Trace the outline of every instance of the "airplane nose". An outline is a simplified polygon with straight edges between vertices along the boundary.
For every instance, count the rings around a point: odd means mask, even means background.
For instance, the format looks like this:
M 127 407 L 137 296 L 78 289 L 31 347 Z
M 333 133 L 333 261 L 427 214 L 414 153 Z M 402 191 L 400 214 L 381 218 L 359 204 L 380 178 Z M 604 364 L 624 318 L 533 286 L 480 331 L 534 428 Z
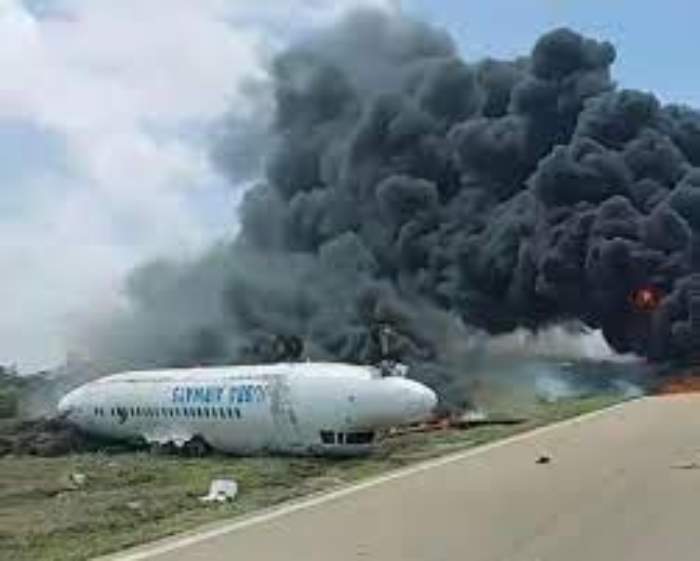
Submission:
M 57 408 L 58 412 L 60 415 L 64 415 L 68 413 L 69 411 L 69 406 L 67 398 L 67 396 L 63 396 L 65 397 L 61 398 L 58 404 Z
M 410 395 L 411 393 L 410 404 L 411 415 L 415 421 L 424 420 L 431 416 L 438 402 L 435 392 L 429 388 L 414 381 L 411 385 Z
M 57 406 L 58 413 L 62 416 L 68 416 L 72 411 L 74 406 L 73 403 L 73 397 L 70 393 L 61 398 Z
M 422 411 L 428 416 L 433 412 L 438 402 L 436 393 L 432 390 L 426 387 L 421 388 L 419 400 Z

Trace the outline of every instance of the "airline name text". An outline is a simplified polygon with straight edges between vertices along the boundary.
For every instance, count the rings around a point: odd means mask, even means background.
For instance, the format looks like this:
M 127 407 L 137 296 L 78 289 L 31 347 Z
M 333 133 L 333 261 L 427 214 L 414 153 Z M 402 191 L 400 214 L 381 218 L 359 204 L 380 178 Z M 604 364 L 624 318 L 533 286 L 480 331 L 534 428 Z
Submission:
M 172 389 L 172 402 L 178 404 L 209 404 L 211 405 L 224 404 L 262 403 L 266 401 L 267 396 L 265 386 L 261 384 L 247 384 L 232 386 L 177 386 Z

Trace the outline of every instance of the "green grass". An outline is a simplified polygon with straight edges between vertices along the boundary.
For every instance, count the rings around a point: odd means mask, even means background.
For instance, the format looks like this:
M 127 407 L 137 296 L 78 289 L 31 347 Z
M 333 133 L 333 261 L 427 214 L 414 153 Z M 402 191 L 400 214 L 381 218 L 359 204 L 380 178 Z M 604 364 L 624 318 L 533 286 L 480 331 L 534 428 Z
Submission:
M 370 457 L 340 460 L 324 458 L 235 458 L 223 456 L 195 459 L 127 452 L 115 454 L 95 453 L 48 459 L 29 457 L 11 457 L 0 459 L 0 560 L 5 561 L 79 561 L 197 527 L 202 524 L 241 515 L 306 495 L 376 475 L 420 461 L 486 443 L 537 427 L 608 406 L 620 400 L 612 397 L 598 397 L 540 404 L 530 412 L 529 420 L 519 425 L 479 427 L 464 431 L 449 430 L 432 433 L 415 433 L 389 439 Z M 206 494 L 211 478 L 232 477 L 239 482 L 238 500 L 230 504 L 204 505 L 197 498 Z M 76 489 L 70 481 L 70 473 L 83 473 L 88 477 L 84 487 Z

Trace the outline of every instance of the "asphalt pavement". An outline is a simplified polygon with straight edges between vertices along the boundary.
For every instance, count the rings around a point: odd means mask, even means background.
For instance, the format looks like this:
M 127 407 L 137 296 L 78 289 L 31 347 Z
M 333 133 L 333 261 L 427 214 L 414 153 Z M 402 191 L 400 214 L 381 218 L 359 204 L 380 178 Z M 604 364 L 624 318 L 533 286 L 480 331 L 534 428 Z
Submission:
M 639 399 L 595 414 L 419 466 L 375 480 L 240 521 L 225 523 L 110 558 L 122 561 L 371 561 L 698 561 L 700 557 L 700 394 Z

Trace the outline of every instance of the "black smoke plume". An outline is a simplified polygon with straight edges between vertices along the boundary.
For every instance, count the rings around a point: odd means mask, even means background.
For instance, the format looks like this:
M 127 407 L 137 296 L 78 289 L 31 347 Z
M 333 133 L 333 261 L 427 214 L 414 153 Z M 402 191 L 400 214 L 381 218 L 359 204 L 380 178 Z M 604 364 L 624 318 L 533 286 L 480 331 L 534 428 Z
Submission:
M 360 12 L 281 54 L 274 63 L 274 141 L 263 182 L 248 192 L 240 211 L 241 231 L 234 243 L 219 245 L 194 263 L 152 263 L 133 274 L 128 287 L 131 307 L 95 337 L 93 352 L 110 360 L 111 367 L 203 364 L 266 359 L 278 334 L 303 338 L 307 356 L 367 363 L 376 357 L 375 326 L 391 324 L 401 356 L 414 366 L 414 375 L 433 384 L 454 401 L 461 399 L 459 375 L 475 357 L 467 342 L 476 329 L 497 333 L 576 321 L 602 331 L 612 348 L 661 360 L 690 353 L 688 303 L 691 233 L 700 226 L 700 113 L 689 108 L 662 104 L 653 94 L 617 88 L 609 72 L 617 54 L 611 44 L 583 37 L 568 29 L 557 29 L 538 40 L 529 56 L 510 61 L 489 59 L 471 64 L 461 60 L 449 35 L 425 24 L 379 13 Z M 634 307 L 633 293 L 650 286 L 662 296 L 653 310 Z M 219 145 L 217 161 L 235 178 L 238 160 L 227 162 L 225 154 L 238 152 Z

